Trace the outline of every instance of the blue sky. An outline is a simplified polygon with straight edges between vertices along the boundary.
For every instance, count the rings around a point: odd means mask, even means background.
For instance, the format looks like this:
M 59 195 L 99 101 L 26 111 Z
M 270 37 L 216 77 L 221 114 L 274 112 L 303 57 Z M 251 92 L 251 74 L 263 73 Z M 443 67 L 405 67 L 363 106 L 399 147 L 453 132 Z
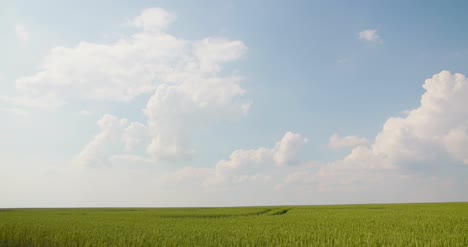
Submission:
M 195 2 L 173 1 L 44 1 L 32 3 L 27 1 L 7 1 L 0 4 L 0 32 L 2 39 L 0 65 L 0 148 L 1 207 L 58 206 L 199 206 L 271 204 L 306 204 L 467 200 L 468 150 L 468 112 L 465 108 L 468 82 L 462 75 L 468 75 L 468 35 L 465 31 L 468 6 L 464 1 L 358 1 L 199 1 Z

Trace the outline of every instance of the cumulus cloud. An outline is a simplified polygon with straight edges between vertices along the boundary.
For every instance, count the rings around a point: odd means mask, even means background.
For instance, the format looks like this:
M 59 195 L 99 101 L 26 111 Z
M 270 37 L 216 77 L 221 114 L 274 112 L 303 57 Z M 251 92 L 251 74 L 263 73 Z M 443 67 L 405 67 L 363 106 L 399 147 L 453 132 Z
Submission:
M 30 34 L 23 25 L 19 24 L 16 24 L 15 29 L 16 35 L 19 41 L 24 42 L 25 42 L 29 41 L 30 37 Z
M 359 39 L 364 41 L 373 43 L 382 44 L 383 42 L 383 41 L 379 35 L 377 34 L 377 30 L 375 29 L 367 29 L 367 30 L 360 31 L 358 35 Z
M 362 145 L 367 145 L 369 141 L 365 138 L 360 137 L 356 136 L 350 136 L 340 137 L 340 135 L 336 133 L 329 138 L 328 146 L 333 149 L 352 148 Z
M 408 112 L 405 117 L 393 117 L 387 120 L 371 145 L 360 145 L 352 149 L 351 153 L 341 160 L 335 161 L 321 167 L 314 177 L 326 189 L 342 189 L 354 185 L 372 186 L 371 185 L 385 179 L 387 186 L 391 181 L 406 180 L 410 178 L 417 178 L 427 182 L 434 175 L 430 170 L 456 171 L 462 168 L 463 164 L 467 165 L 468 123 L 468 96 L 468 80 L 463 74 L 453 74 L 448 71 L 443 71 L 426 80 L 423 87 L 426 91 L 422 96 L 419 107 Z M 303 178 L 310 180 L 310 176 Z
M 54 47 L 39 66 L 39 71 L 33 75 L 20 77 L 16 80 L 17 96 L 3 100 L 20 106 L 50 108 L 58 107 L 66 103 L 78 101 L 114 101 L 127 102 L 140 95 L 153 93 L 160 85 L 202 84 L 206 81 L 218 81 L 222 86 L 224 79 L 228 81 L 228 89 L 222 90 L 226 92 L 234 84 L 238 86 L 239 80 L 233 80 L 231 76 L 225 77 L 219 75 L 223 63 L 236 60 L 242 56 L 246 50 L 246 46 L 240 41 L 209 37 L 201 40 L 186 40 L 173 36 L 165 31 L 171 22 L 175 20 L 174 15 L 160 8 L 146 9 L 131 22 L 140 31 L 109 44 L 102 44 L 83 41 L 74 47 Z
M 147 145 L 148 145 L 150 140 L 148 127 L 138 122 L 133 122 L 128 125 L 123 132 L 123 140 L 125 143 L 125 149 L 128 151 L 140 150 L 145 149 Z
M 464 107 L 467 103 L 468 91 L 468 80 L 461 74 L 453 74 L 448 71 L 443 71 L 424 82 L 423 88 L 427 91 L 421 96 L 421 103 L 418 108 L 413 110 L 404 118 L 390 118 L 384 125 L 383 129 L 377 136 L 372 149 L 377 153 L 383 154 L 394 163 L 399 163 L 399 161 L 413 161 L 422 160 L 427 161 L 434 160 L 436 155 L 442 155 L 446 149 L 443 141 L 445 137 L 458 128 L 467 126 L 468 122 L 468 109 Z
M 149 121 L 149 132 L 152 138 L 151 144 L 146 148 L 149 154 L 158 160 L 182 160 L 189 159 L 194 153 L 190 140 L 190 132 L 198 126 L 204 123 L 209 119 L 214 119 L 226 117 L 228 118 L 234 115 L 244 115 L 249 107 L 249 103 L 240 101 L 239 97 L 244 94 L 244 90 L 239 86 L 240 78 L 234 77 L 221 79 L 217 78 L 203 79 L 194 77 L 187 81 L 178 85 L 161 85 L 149 100 L 145 109 L 145 113 Z
M 411 110 L 403 117 L 394 117 L 387 120 L 372 143 L 353 142 L 356 146 L 349 144 L 350 147 L 354 146 L 349 154 L 342 159 L 309 166 L 300 166 L 281 171 L 282 176 L 274 176 L 276 194 L 298 192 L 308 195 L 321 203 L 327 202 L 331 203 L 380 202 L 449 201 L 467 199 L 468 195 L 465 189 L 467 184 L 465 177 L 467 173 L 468 115 L 468 80 L 462 74 L 453 74 L 448 71 L 443 71 L 426 80 L 423 86 L 426 92 L 422 95 L 420 105 L 415 109 Z M 337 137 L 331 142 L 340 143 L 346 139 Z M 263 174 L 278 174 L 278 170 L 272 170 Z M 295 200 L 292 196 L 288 196 L 290 202 Z M 297 199 L 303 204 L 305 199 Z
M 363 138 L 352 136 L 341 137 L 336 134 L 330 138 L 329 145 L 335 148 L 352 148 L 351 152 L 343 159 L 313 166 L 289 166 L 298 162 L 299 152 L 307 140 L 297 134 L 289 132 L 275 145 L 271 148 L 262 147 L 257 149 L 245 150 L 241 149 L 233 152 L 228 159 L 219 161 L 214 169 L 185 169 L 183 179 L 191 180 L 191 173 L 195 174 L 198 181 L 206 186 L 223 184 L 256 183 L 277 184 L 271 187 L 283 191 L 300 186 L 313 186 L 315 193 L 341 193 L 345 191 L 357 196 L 362 196 L 362 191 L 376 195 L 374 190 L 387 189 L 396 196 L 400 193 L 405 185 L 412 186 L 420 183 L 434 190 L 419 198 L 430 198 L 436 195 L 440 198 L 446 189 L 459 187 L 459 181 L 444 177 L 438 177 L 429 171 L 434 169 L 457 170 L 467 163 L 466 148 L 468 141 L 468 112 L 465 106 L 468 93 L 468 80 L 462 75 L 443 71 L 426 80 L 423 86 L 426 92 L 422 95 L 420 106 L 407 112 L 404 117 L 393 117 L 388 119 L 372 143 Z M 423 195 L 425 190 L 415 189 L 407 195 Z M 393 183 L 400 183 L 401 186 L 390 188 Z M 459 191 L 452 195 L 461 195 Z
M 282 171 L 295 168 L 293 167 L 303 167 L 299 159 L 301 151 L 308 140 L 297 133 L 286 132 L 280 141 L 279 141 L 271 148 L 262 147 L 255 149 L 241 149 L 233 151 L 228 159 L 219 161 L 214 168 L 205 168 L 187 167 L 165 175 L 164 180 L 168 183 L 176 183 L 191 184 L 191 186 L 201 186 L 205 189 L 221 186 L 227 187 L 253 183 L 259 186 L 259 184 L 274 183 L 281 177 Z M 273 189 L 274 184 L 270 185 Z
M 280 166 L 297 163 L 298 155 L 302 149 L 303 145 L 307 143 L 308 139 L 303 137 L 299 134 L 293 133 L 288 131 L 283 137 L 281 141 L 277 143 L 272 151 L 273 153 L 273 158 L 276 164 L 280 165 Z
M 153 160 L 169 162 L 190 159 L 195 152 L 191 142 L 191 133 L 200 126 L 214 120 L 226 118 L 235 118 L 246 114 L 250 106 L 250 101 L 242 99 L 245 91 L 241 86 L 242 76 L 223 72 L 223 64 L 240 59 L 248 48 L 240 40 L 230 40 L 220 37 L 209 37 L 198 40 L 187 40 L 176 37 L 165 31 L 175 19 L 175 15 L 159 8 L 144 9 L 141 14 L 129 22 L 139 30 L 135 33 L 110 44 L 101 44 L 83 41 L 74 47 L 54 47 L 40 65 L 38 72 L 34 75 L 21 77 L 16 80 L 16 97 L 0 97 L 3 102 L 16 107 L 50 109 L 58 108 L 66 104 L 84 101 L 93 102 L 128 102 L 141 95 L 147 95 L 149 99 L 144 110 L 148 123 L 132 123 L 124 133 L 119 133 L 126 142 L 125 150 L 144 148 Z M 101 132 L 79 155 L 80 159 L 101 163 L 102 159 L 89 159 L 103 154 L 97 147 L 104 146 L 103 139 L 110 139 L 108 129 L 103 128 Z M 81 114 L 85 115 L 89 113 L 82 110 Z
M 116 164 L 129 163 L 152 163 L 152 160 L 140 154 L 139 147 L 145 147 L 149 142 L 149 137 L 147 127 L 137 122 L 130 122 L 124 118 L 120 118 L 106 113 L 101 119 L 97 121 L 97 125 L 100 127 L 100 132 L 92 138 L 92 139 L 74 159 L 74 163 L 80 166 L 88 166 L 92 167 L 109 166 Z
M 459 160 L 463 162 L 464 164 L 468 165 L 468 123 L 467 125 L 458 127 L 449 131 L 443 138 L 442 141 L 444 146 L 447 150 L 454 158 Z
M 157 31 L 161 31 L 165 29 L 174 21 L 175 21 L 176 17 L 173 13 L 170 13 L 163 9 L 159 8 L 150 8 L 142 11 L 142 13 L 133 20 L 131 24 L 146 31 L 152 32 Z
M 300 153 L 303 147 L 307 143 L 307 139 L 298 134 L 290 132 L 287 132 L 283 137 L 274 147 L 270 149 L 262 147 L 257 149 L 247 150 L 240 149 L 233 151 L 228 160 L 222 160 L 218 162 L 215 168 L 215 178 L 210 178 L 210 182 L 215 183 L 229 181 L 234 181 L 257 178 L 265 178 L 258 175 L 258 173 L 276 166 L 283 166 L 294 165 L 298 163 Z
M 115 144 L 120 143 L 121 135 L 124 129 L 128 124 L 128 120 L 124 119 L 118 119 L 117 117 L 110 115 L 104 115 L 97 123 L 101 130 L 101 132 L 94 137 L 84 148 L 78 155 L 75 159 L 75 162 L 80 165 L 87 166 L 95 166 L 108 165 L 110 164 L 108 159 L 110 155 L 111 150 Z

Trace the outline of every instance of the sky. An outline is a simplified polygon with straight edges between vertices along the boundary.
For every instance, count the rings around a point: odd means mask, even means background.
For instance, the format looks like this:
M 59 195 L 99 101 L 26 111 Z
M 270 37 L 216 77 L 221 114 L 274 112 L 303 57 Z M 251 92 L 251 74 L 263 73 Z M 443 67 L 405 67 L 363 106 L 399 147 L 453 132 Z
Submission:
M 7 1 L 0 2 L 0 207 L 169 207 L 378 203 L 468 201 L 468 35 L 466 31 L 468 3 L 464 1 L 217 1 L 57 1 Z

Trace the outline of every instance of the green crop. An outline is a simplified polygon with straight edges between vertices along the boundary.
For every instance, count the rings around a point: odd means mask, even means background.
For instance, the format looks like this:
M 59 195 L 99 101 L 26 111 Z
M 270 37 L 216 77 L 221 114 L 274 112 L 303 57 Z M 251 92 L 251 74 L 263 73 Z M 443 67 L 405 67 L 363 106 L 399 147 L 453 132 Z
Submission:
M 405 204 L 381 205 L 312 206 L 264 207 L 229 208 L 154 208 L 74 209 L 10 209 L 0 210 L 0 246 L 452 246 L 468 246 L 468 203 L 449 203 L 445 204 Z

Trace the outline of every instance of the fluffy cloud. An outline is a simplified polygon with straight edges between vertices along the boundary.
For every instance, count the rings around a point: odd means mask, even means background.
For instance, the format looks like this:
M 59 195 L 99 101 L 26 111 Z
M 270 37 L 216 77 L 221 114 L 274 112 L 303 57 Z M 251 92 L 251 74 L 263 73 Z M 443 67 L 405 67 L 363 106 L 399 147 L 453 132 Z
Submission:
M 353 148 L 350 153 L 342 159 L 312 166 L 302 166 L 282 172 L 285 176 L 275 177 L 281 181 L 276 187 L 275 193 L 287 193 L 291 191 L 301 191 L 301 194 L 308 194 L 322 203 L 326 201 L 333 203 L 376 202 L 452 201 L 457 200 L 466 200 L 468 196 L 465 189 L 467 185 L 466 178 L 467 171 L 468 121 L 468 89 L 468 79 L 460 74 L 453 74 L 447 71 L 442 71 L 424 82 L 423 88 L 427 91 L 422 95 L 420 106 L 408 112 L 407 117 L 396 117 L 388 119 L 372 143 L 367 145 L 360 144 Z M 333 138 L 338 144 L 346 138 Z
M 73 48 L 57 47 L 51 50 L 40 67 L 40 71 L 35 75 L 18 78 L 17 83 L 18 97 L 4 99 L 11 104 L 27 107 L 54 108 L 73 101 L 129 101 L 139 95 L 152 93 L 144 110 L 148 120 L 147 124 L 138 123 L 122 126 L 118 129 L 101 128 L 101 132 L 92 140 L 78 156 L 82 163 L 108 163 L 110 159 L 103 157 L 110 152 L 102 151 L 112 138 L 117 138 L 124 140 L 126 151 L 144 148 L 154 161 L 175 161 L 189 159 L 196 152 L 192 145 L 190 135 L 199 126 L 213 119 L 243 115 L 248 111 L 251 103 L 240 98 L 246 92 L 240 85 L 242 77 L 234 75 L 220 75 L 224 63 L 237 60 L 246 52 L 246 46 L 240 41 L 209 37 L 201 40 L 190 41 L 181 39 L 168 34 L 166 30 L 175 19 L 175 15 L 159 8 L 145 10 L 129 23 L 140 29 L 139 32 L 110 44 L 101 44 L 82 42 Z M 278 165 L 293 162 L 294 152 L 290 147 L 297 145 L 293 136 L 288 136 L 290 143 L 277 146 L 273 159 Z M 109 114 L 102 119 L 110 119 Z
M 115 146 L 121 144 L 122 137 L 121 137 L 124 130 L 128 123 L 127 119 L 119 119 L 114 116 L 110 115 L 104 115 L 97 123 L 101 130 L 101 132 L 94 137 L 90 143 L 88 143 L 75 159 L 75 162 L 80 165 L 87 166 L 95 166 L 110 165 L 109 158 L 111 151 L 116 148 Z
M 442 71 L 424 82 L 423 88 L 427 91 L 422 95 L 420 106 L 410 111 L 406 117 L 396 117 L 388 119 L 372 145 L 355 147 L 348 156 L 341 160 L 335 161 L 323 166 L 314 178 L 327 188 L 338 188 L 359 184 L 366 186 L 379 182 L 375 178 L 385 179 L 387 181 L 406 179 L 411 177 L 425 180 L 424 176 L 429 175 L 431 170 L 455 171 L 461 168 L 462 164 L 467 164 L 468 123 L 468 79 L 461 74 L 453 74 L 448 71 Z
M 368 140 L 364 138 L 355 136 L 349 136 L 341 137 L 337 134 L 335 133 L 330 137 L 329 141 L 328 146 L 333 149 L 350 148 L 352 148 L 363 145 L 367 145 L 368 144 Z
M 421 96 L 421 103 L 418 108 L 413 110 L 404 118 L 390 118 L 384 125 L 383 129 L 377 136 L 372 150 L 377 154 L 384 155 L 395 164 L 402 162 L 413 161 L 423 161 L 428 162 L 438 159 L 434 156 L 442 156 L 446 151 L 450 141 L 455 137 L 452 135 L 463 134 L 459 131 L 454 131 L 460 128 L 466 127 L 468 123 L 468 109 L 464 106 L 468 104 L 467 100 L 468 94 L 468 80 L 461 74 L 453 74 L 448 71 L 443 71 L 424 82 L 423 88 L 427 91 Z M 443 138 L 449 134 L 451 138 Z
M 239 98 L 245 92 L 239 85 L 240 78 L 235 77 L 222 79 L 218 78 L 203 79 L 194 77 L 178 85 L 161 85 L 149 100 L 145 109 L 145 113 L 149 120 L 149 132 L 152 138 L 151 144 L 147 148 L 148 153 L 157 160 L 180 160 L 189 159 L 195 152 L 191 146 L 190 139 L 190 132 L 197 128 L 201 124 L 206 123 L 208 119 L 213 119 L 226 117 L 228 118 L 233 115 L 244 115 L 247 111 L 250 103 L 239 100 Z
M 145 10 L 130 23 L 141 30 L 130 36 L 119 40 L 111 44 L 101 44 L 82 41 L 75 48 L 57 47 L 52 49 L 40 65 L 37 74 L 18 78 L 16 82 L 18 96 L 3 100 L 13 104 L 28 107 L 36 107 L 49 108 L 58 107 L 66 103 L 85 100 L 98 101 L 130 101 L 139 95 L 152 93 L 161 85 L 202 84 L 206 81 L 218 81 L 222 86 L 225 79 L 228 85 L 224 92 L 232 88 L 232 83 L 238 86 L 239 80 L 234 80 L 230 77 L 225 78 L 219 75 L 223 63 L 236 60 L 244 54 L 246 47 L 242 42 L 210 37 L 200 40 L 191 41 L 178 38 L 165 32 L 171 22 L 175 20 L 175 16 L 162 9 L 154 8 Z
M 127 126 L 123 132 L 123 139 L 125 143 L 125 149 L 128 151 L 137 150 L 141 150 L 145 148 L 146 148 L 149 143 L 150 139 L 149 138 L 149 132 L 148 127 L 143 124 L 137 122 L 133 122 Z
M 373 29 L 367 29 L 367 30 L 360 31 L 358 35 L 359 39 L 364 41 L 369 42 L 381 44 L 383 43 L 383 41 L 379 35 L 377 34 L 377 30 Z
M 227 160 L 222 160 L 218 162 L 214 168 L 204 168 L 186 167 L 166 175 L 164 179 L 166 183 L 191 184 L 191 186 L 202 186 L 204 189 L 222 186 L 224 188 L 246 184 L 254 183 L 257 185 L 262 184 L 275 183 L 285 170 L 294 169 L 294 167 L 304 167 L 299 161 L 300 153 L 307 141 L 307 139 L 296 133 L 288 132 L 271 148 L 262 147 L 255 149 L 248 149 L 250 150 L 241 149 L 233 151 Z M 272 189 L 275 184 L 271 184 Z
M 82 42 L 73 48 L 57 47 L 52 49 L 41 65 L 38 74 L 19 78 L 16 82 L 18 97 L 2 99 L 8 103 L 25 107 L 53 108 L 68 103 L 83 101 L 116 101 L 127 102 L 142 94 L 150 96 L 143 113 L 148 117 L 147 123 L 133 123 L 121 134 L 126 143 L 125 150 L 145 149 L 153 160 L 158 161 L 171 162 L 190 159 L 195 152 L 191 142 L 191 135 L 199 126 L 216 119 L 229 118 L 246 115 L 251 103 L 241 98 L 245 91 L 241 86 L 242 77 L 223 73 L 223 64 L 238 60 L 247 50 L 243 42 L 216 37 L 210 37 L 199 40 L 184 40 L 168 34 L 166 30 L 175 19 L 175 15 L 159 8 L 153 8 L 145 10 L 129 23 L 141 30 L 139 32 L 110 44 L 101 44 Z M 98 146 L 104 146 L 102 139 L 109 139 L 108 130 L 104 128 L 80 155 L 81 160 L 93 161 L 88 156 L 96 157 Z M 102 158 L 94 162 L 101 163 Z
M 298 164 L 300 152 L 308 140 L 297 133 L 287 132 L 279 142 L 271 149 L 262 147 L 257 149 L 249 150 L 235 150 L 230 156 L 228 160 L 222 160 L 218 162 L 215 168 L 215 178 L 210 178 L 209 182 L 217 183 L 220 182 L 250 180 L 260 178 L 266 178 L 259 175 L 259 172 L 277 167 Z
M 173 68 L 170 62 L 180 55 L 177 51 L 183 49 L 185 43 L 167 34 L 158 34 L 154 35 L 143 32 L 134 35 L 130 38 L 122 40 L 110 45 L 105 45 L 86 42 L 82 42 L 75 47 L 71 48 L 59 47 L 53 48 L 41 64 L 39 73 L 17 79 L 16 84 L 18 95 L 15 100 L 16 104 L 28 107 L 34 107 L 38 105 L 48 108 L 58 107 L 69 101 L 90 100 L 123 101 L 129 101 L 138 95 L 154 91 L 158 82 L 166 80 Z
M 333 203 L 372 202 L 459 200 L 468 196 L 464 189 L 466 185 L 468 133 L 468 109 L 464 106 L 468 105 L 468 80 L 464 75 L 442 71 L 424 82 L 423 88 L 427 91 L 422 95 L 420 106 L 408 112 L 407 117 L 394 117 L 387 120 L 373 142 L 369 143 L 360 137 L 341 138 L 337 135 L 330 137 L 330 146 L 339 147 L 352 147 L 351 152 L 342 159 L 329 162 L 287 167 L 271 166 L 260 173 L 256 170 L 241 169 L 241 164 L 249 163 L 258 164 L 270 157 L 270 149 L 251 150 L 234 155 L 227 162 L 224 174 L 230 174 L 230 178 L 258 174 L 271 177 L 269 184 L 277 194 L 295 191 L 310 195 L 322 203 L 326 201 Z M 228 173 L 227 167 L 239 173 Z M 247 167 L 261 167 L 256 165 Z
M 452 156 L 456 159 L 461 160 L 464 164 L 468 165 L 468 129 L 467 125 L 462 127 L 459 127 L 452 130 L 446 135 L 444 136 L 442 140 L 445 147 Z
M 135 122 L 130 122 L 126 119 L 121 119 L 112 115 L 107 114 L 97 121 L 97 124 L 100 128 L 100 132 L 92 138 L 92 139 L 74 159 L 74 163 L 80 166 L 89 166 L 93 167 L 106 166 L 110 166 L 115 164 L 144 163 L 154 163 L 152 160 L 141 154 L 140 150 L 147 146 L 150 140 L 147 127 L 141 123 Z
M 277 143 L 272 151 L 275 164 L 282 166 L 285 165 L 297 163 L 298 155 L 302 149 L 303 145 L 307 143 L 308 139 L 303 137 L 299 134 L 293 133 L 288 131 L 283 137 L 281 141 Z
M 153 32 L 158 32 L 163 30 L 167 28 L 176 18 L 175 14 L 170 13 L 163 9 L 159 8 L 150 8 L 142 11 L 142 13 L 129 23 L 137 27 L 143 29 L 144 31 Z

